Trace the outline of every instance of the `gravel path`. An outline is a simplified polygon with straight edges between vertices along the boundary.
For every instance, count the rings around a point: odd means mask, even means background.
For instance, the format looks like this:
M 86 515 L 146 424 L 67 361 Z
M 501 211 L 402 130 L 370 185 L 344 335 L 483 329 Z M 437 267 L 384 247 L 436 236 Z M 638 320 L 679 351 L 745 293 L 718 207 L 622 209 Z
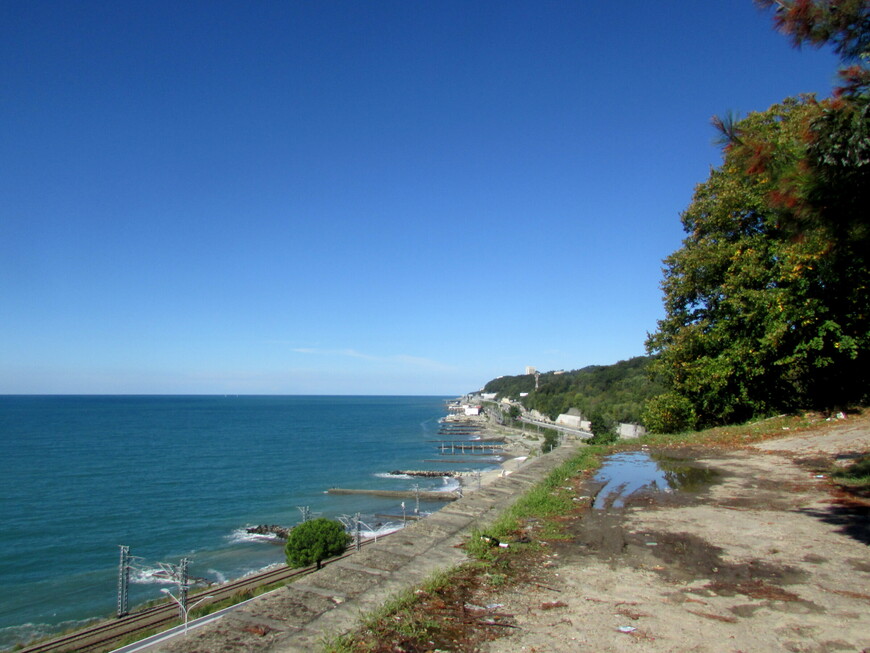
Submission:
M 535 581 L 492 598 L 501 611 L 515 615 L 513 634 L 485 645 L 485 652 L 636 651 L 662 652 L 785 651 L 795 652 L 870 651 L 870 502 L 842 494 L 818 471 L 835 461 L 843 462 L 870 450 L 870 419 L 857 417 L 815 431 L 765 442 L 743 450 L 678 449 L 649 452 L 676 472 L 703 469 L 708 482 L 685 492 L 641 491 L 599 510 L 589 506 L 570 525 L 570 540 L 551 543 L 545 564 L 535 571 Z M 590 478 L 577 491 L 591 497 L 601 490 L 601 484 Z

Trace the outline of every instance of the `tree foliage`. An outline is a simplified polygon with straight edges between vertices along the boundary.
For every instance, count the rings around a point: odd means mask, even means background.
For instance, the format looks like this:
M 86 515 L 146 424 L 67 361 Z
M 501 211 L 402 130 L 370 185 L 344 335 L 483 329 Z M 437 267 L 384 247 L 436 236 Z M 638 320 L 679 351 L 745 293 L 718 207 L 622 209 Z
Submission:
M 290 531 L 285 547 L 285 552 L 288 565 L 293 568 L 316 564 L 319 569 L 322 561 L 326 559 L 343 553 L 351 539 L 340 522 L 324 518 L 318 518 L 299 524 Z
M 499 377 L 488 382 L 483 389 L 483 393 L 495 393 L 500 397 L 519 398 L 521 393 L 527 393 L 535 390 L 535 379 L 534 375 L 518 375 L 514 376 L 505 376 Z
M 643 423 L 648 430 L 655 433 L 679 433 L 694 428 L 696 420 L 694 408 L 691 402 L 685 397 L 672 392 L 662 394 L 648 401 L 644 408 L 642 419 Z
M 655 367 L 677 394 L 689 399 L 702 425 L 738 421 L 757 414 L 809 405 L 828 407 L 863 399 L 867 390 L 867 348 L 870 343 L 870 288 L 867 196 L 870 166 L 865 100 L 816 102 L 815 98 L 790 99 L 729 126 L 724 163 L 697 187 L 692 203 L 681 217 L 687 235 L 682 248 L 665 260 L 664 290 L 666 315 L 646 344 L 650 352 L 659 354 Z
M 553 429 L 545 429 L 543 435 L 543 442 L 541 448 L 542 453 L 547 453 L 553 450 L 559 443 L 559 436 L 557 431 Z
M 819 101 L 810 96 L 790 99 L 742 119 L 714 119 L 723 136 L 724 161 L 696 191 L 690 207 L 681 215 L 686 235 L 682 248 L 665 260 L 664 290 L 666 315 L 646 343 L 649 351 L 658 355 L 654 367 L 673 392 L 648 406 L 648 418 L 668 422 L 682 401 L 688 401 L 700 425 L 738 421 L 759 414 L 802 407 L 830 408 L 868 399 L 868 347 L 870 343 L 870 104 L 870 2 L 866 0 L 756 0 L 760 6 L 774 9 L 774 23 L 797 44 L 832 45 L 845 66 L 840 73 L 845 83 L 831 98 Z
M 639 422 L 642 406 L 647 399 L 663 391 L 663 386 L 649 378 L 648 372 L 649 358 L 641 356 L 606 366 L 592 366 L 564 373 L 548 373 L 540 375 L 538 391 L 533 389 L 521 401 L 527 409 L 535 409 L 553 419 L 572 408 L 579 409 L 585 416 L 596 410 L 612 422 Z M 507 379 L 515 379 L 524 377 L 503 377 Z
M 597 409 L 594 409 L 588 416 L 590 423 L 589 428 L 593 435 L 588 441 L 590 444 L 610 444 L 618 440 L 618 435 L 615 428 L 616 424 L 613 420 L 609 418 L 601 411 Z
M 829 43 L 847 66 L 839 71 L 845 85 L 838 90 L 838 94 L 859 94 L 866 91 L 870 82 L 870 72 L 867 67 L 870 63 L 870 2 L 866 0 L 755 0 L 760 7 L 774 9 L 774 23 L 778 30 L 790 37 L 794 46 L 809 44 L 818 47 Z

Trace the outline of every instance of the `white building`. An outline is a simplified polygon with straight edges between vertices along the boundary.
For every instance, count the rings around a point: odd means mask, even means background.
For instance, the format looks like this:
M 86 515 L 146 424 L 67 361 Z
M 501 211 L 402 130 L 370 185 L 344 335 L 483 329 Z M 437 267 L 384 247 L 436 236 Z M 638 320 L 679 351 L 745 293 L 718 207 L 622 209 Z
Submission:
M 646 429 L 642 426 L 637 424 L 619 423 L 616 430 L 620 438 L 637 438 L 646 434 Z
M 578 430 L 588 431 L 591 424 L 589 420 L 584 420 L 581 415 L 567 414 L 560 414 L 557 418 L 555 424 Z

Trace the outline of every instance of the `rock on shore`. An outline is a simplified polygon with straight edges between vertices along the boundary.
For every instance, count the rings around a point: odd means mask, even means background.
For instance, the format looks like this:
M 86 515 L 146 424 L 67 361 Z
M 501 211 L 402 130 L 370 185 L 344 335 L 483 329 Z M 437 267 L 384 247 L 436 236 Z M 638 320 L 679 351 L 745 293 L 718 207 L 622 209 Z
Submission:
M 261 535 L 274 535 L 282 539 L 287 539 L 289 535 L 291 528 L 284 527 L 277 525 L 260 525 L 246 528 L 246 532 L 250 534 Z
M 403 475 L 421 477 L 437 478 L 442 477 L 453 477 L 458 473 L 451 471 L 438 471 L 416 470 L 395 470 L 390 472 L 391 475 Z

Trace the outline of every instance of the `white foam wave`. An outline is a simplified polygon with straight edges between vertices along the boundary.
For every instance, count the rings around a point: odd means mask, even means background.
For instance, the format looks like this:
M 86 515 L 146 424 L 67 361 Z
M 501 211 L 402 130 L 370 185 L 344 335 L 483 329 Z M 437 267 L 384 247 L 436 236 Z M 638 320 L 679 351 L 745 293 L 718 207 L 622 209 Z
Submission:
M 232 544 L 256 542 L 264 542 L 273 543 L 283 541 L 275 533 L 263 534 L 247 533 L 247 527 L 235 530 L 225 538 Z
M 282 566 L 284 564 L 276 562 L 262 567 L 250 568 L 246 570 L 239 570 L 238 575 L 235 575 L 231 578 L 226 576 L 226 574 L 216 569 L 209 569 L 208 573 L 213 575 L 215 579 L 213 582 L 218 584 L 222 584 L 243 578 L 254 576 Z
M 362 529 L 360 532 L 362 539 L 372 539 L 376 537 L 381 537 L 390 533 L 392 533 L 402 529 L 403 527 L 401 523 L 389 522 L 373 529 Z
M 214 569 L 208 569 L 206 572 L 214 576 L 215 582 L 219 584 L 223 584 L 227 582 L 227 577 L 223 573 L 218 570 Z
M 100 620 L 95 618 L 63 621 L 57 624 L 35 623 L 29 622 L 0 628 L 0 650 L 11 649 L 17 645 L 23 645 L 35 639 L 39 639 L 55 635 L 66 630 L 83 628 Z
M 449 477 L 443 477 L 443 483 L 442 487 L 438 488 L 434 488 L 434 491 L 443 492 L 451 492 L 455 491 L 459 488 L 461 484 L 459 480 L 455 478 Z
M 136 584 L 172 584 L 176 582 L 169 578 L 166 572 L 160 568 L 146 568 L 144 569 L 136 569 L 134 574 L 130 577 L 130 582 Z
M 374 476 L 379 478 L 400 479 L 410 480 L 412 477 L 406 474 L 398 474 L 386 473 L 380 472 L 382 473 L 375 473 Z
M 245 578 L 280 567 L 284 563 L 274 563 L 260 568 L 252 569 L 244 573 L 240 578 Z

